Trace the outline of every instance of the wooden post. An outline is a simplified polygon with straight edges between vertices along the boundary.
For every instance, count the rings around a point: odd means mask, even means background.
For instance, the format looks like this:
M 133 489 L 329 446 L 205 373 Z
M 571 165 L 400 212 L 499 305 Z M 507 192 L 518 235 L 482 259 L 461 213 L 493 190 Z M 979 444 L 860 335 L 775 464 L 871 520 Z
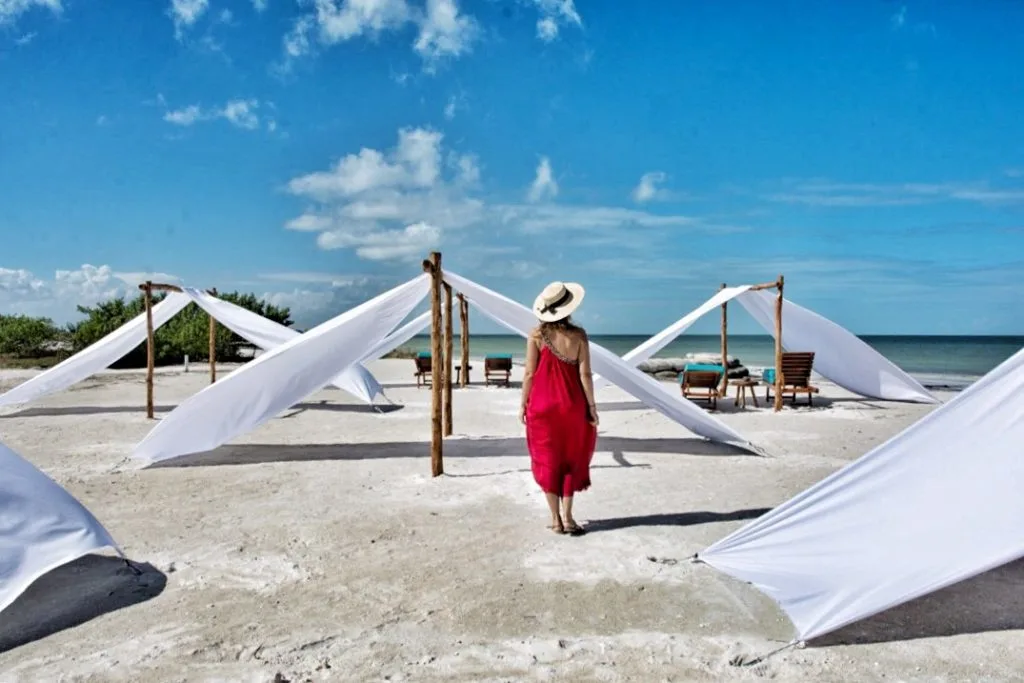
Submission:
M 469 383 L 469 305 L 464 295 L 460 293 L 458 297 L 460 304 L 460 330 L 461 352 L 461 364 L 460 387 L 466 387 Z
M 154 368 L 155 364 L 154 333 L 152 311 L 152 281 L 146 281 L 144 285 L 144 297 L 146 316 L 147 346 L 146 404 L 147 418 L 154 419 Z
M 727 396 L 728 386 L 728 362 L 727 319 L 727 301 L 721 305 L 721 351 L 723 370 L 722 388 L 723 396 Z M 726 289 L 726 283 L 722 283 L 720 290 Z
M 780 274 L 777 283 L 777 296 L 775 308 L 775 385 L 774 410 L 777 412 L 782 409 L 782 388 L 784 385 L 784 379 L 782 371 L 782 354 L 783 350 L 782 339 L 782 313 L 784 293 L 784 276 Z
M 440 476 L 443 472 L 442 398 L 442 336 L 441 285 L 443 277 L 441 270 L 441 253 L 431 252 L 428 259 L 423 262 L 424 270 L 432 275 L 431 296 L 432 323 L 431 328 L 431 363 L 432 397 L 431 420 L 432 425 L 431 458 L 432 477 Z
M 444 436 L 450 436 L 453 432 L 452 397 L 453 351 L 453 295 L 451 285 L 444 281 L 443 286 L 445 298 L 444 330 L 445 340 L 444 358 L 445 362 L 445 367 L 443 385 L 443 396 Z
M 211 384 L 216 382 L 216 321 L 214 317 L 208 314 L 209 322 L 209 351 L 210 381 Z M 217 291 L 215 288 L 208 291 L 211 295 L 216 296 Z

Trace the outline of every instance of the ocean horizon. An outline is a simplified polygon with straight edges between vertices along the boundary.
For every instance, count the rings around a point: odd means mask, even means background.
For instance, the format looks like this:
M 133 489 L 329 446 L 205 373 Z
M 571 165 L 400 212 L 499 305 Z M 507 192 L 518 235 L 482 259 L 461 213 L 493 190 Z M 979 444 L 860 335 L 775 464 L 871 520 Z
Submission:
M 1024 346 L 1024 336 L 992 335 L 857 335 L 861 339 L 891 361 L 930 388 L 961 389 L 989 372 Z M 728 336 L 728 352 L 754 373 L 774 364 L 774 340 L 770 335 L 737 334 Z M 480 334 L 470 333 L 470 354 L 476 357 L 499 353 L 511 354 L 514 360 L 522 362 L 525 357 L 525 342 L 521 336 L 509 334 Z M 655 358 L 677 358 L 699 353 L 721 353 L 721 340 L 718 334 L 684 334 L 656 354 Z M 653 335 L 619 334 L 592 334 L 590 340 L 621 356 L 647 340 Z M 400 348 L 411 351 L 428 351 L 430 346 L 429 335 L 418 335 Z M 453 341 L 457 358 L 461 340 L 457 332 Z

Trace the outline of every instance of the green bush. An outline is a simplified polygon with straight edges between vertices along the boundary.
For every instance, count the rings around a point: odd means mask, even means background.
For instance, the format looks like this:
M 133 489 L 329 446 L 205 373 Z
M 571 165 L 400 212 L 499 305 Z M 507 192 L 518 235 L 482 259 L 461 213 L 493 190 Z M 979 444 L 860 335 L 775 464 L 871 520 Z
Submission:
M 0 355 L 9 356 L 20 359 L 35 358 L 54 355 L 58 344 L 65 335 L 54 325 L 51 319 L 43 317 L 31 317 L 23 315 L 0 315 Z
M 209 319 L 206 313 L 193 304 L 189 305 L 154 333 L 154 356 L 156 365 L 179 364 L 185 355 L 196 361 L 209 360 Z M 77 310 L 85 316 L 84 320 L 69 325 L 67 329 L 74 352 L 82 350 L 145 311 L 144 294 L 133 299 L 115 298 L 90 307 L 79 306 Z M 290 309 L 272 305 L 250 294 L 231 293 L 217 294 L 222 299 L 240 306 L 281 324 L 291 327 Z M 218 361 L 238 361 L 237 344 L 247 342 L 218 323 L 216 327 L 216 357 Z M 111 366 L 115 368 L 145 367 L 146 363 L 146 345 L 144 343 Z M 165 295 L 153 295 L 153 306 L 164 299 Z

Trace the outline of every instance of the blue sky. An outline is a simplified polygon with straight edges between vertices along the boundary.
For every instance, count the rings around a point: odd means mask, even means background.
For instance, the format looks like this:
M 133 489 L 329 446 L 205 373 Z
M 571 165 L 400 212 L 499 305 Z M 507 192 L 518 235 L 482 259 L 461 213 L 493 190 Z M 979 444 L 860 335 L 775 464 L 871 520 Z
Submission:
M 93 0 L 0 0 L 0 310 L 72 318 L 75 305 L 132 289 L 141 278 L 178 279 L 195 286 L 253 291 L 293 307 L 300 324 L 315 323 L 415 275 L 426 252 L 439 247 L 449 268 L 526 303 L 551 279 L 577 280 L 589 289 L 581 319 L 594 332 L 655 332 L 701 303 L 722 283 L 761 282 L 785 273 L 788 296 L 858 333 L 1024 334 L 1020 277 L 1024 270 L 1024 64 L 1024 4 L 1011 2 L 700 2 L 646 3 L 558 0 L 179 0 L 106 4 Z M 735 332 L 756 332 L 753 322 L 736 319 Z M 707 319 L 693 330 L 714 331 L 717 321 Z

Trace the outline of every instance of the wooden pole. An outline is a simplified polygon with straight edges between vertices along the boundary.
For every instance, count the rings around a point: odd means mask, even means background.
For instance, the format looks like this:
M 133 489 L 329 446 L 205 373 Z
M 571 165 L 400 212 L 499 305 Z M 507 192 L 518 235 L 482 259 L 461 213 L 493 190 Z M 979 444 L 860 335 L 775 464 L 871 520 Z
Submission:
M 777 296 L 775 308 L 775 385 L 774 410 L 777 412 L 782 409 L 782 388 L 784 385 L 784 379 L 782 371 L 782 313 L 784 293 L 784 276 L 780 274 L 777 283 Z
M 722 386 L 723 397 L 727 394 L 728 388 L 728 350 L 727 327 L 727 301 L 721 305 L 721 351 L 723 371 Z M 720 290 L 726 289 L 726 283 L 722 283 Z
M 147 346 L 146 403 L 147 418 L 154 419 L 154 368 L 155 364 L 154 333 L 152 311 L 152 281 L 146 281 L 144 288 L 144 297 L 146 316 Z
M 444 281 L 443 286 L 445 298 L 444 328 L 445 342 L 444 356 L 445 364 L 443 387 L 444 436 L 450 436 L 453 432 L 452 397 L 453 351 L 453 295 L 451 285 Z
M 442 396 L 442 337 L 441 284 L 442 280 L 441 263 L 441 253 L 431 252 L 428 259 L 423 262 L 424 270 L 432 275 L 431 298 L 432 323 L 431 328 L 431 366 L 432 396 L 431 419 L 432 426 L 431 457 L 432 477 L 440 476 L 443 472 Z
M 469 305 L 464 295 L 460 293 L 458 297 L 460 304 L 460 330 L 461 352 L 461 364 L 460 387 L 466 387 L 469 383 Z
M 209 351 L 210 381 L 211 384 L 216 382 L 216 321 L 214 317 L 208 314 L 209 322 Z M 215 288 L 208 291 L 211 295 L 216 296 L 217 291 Z

